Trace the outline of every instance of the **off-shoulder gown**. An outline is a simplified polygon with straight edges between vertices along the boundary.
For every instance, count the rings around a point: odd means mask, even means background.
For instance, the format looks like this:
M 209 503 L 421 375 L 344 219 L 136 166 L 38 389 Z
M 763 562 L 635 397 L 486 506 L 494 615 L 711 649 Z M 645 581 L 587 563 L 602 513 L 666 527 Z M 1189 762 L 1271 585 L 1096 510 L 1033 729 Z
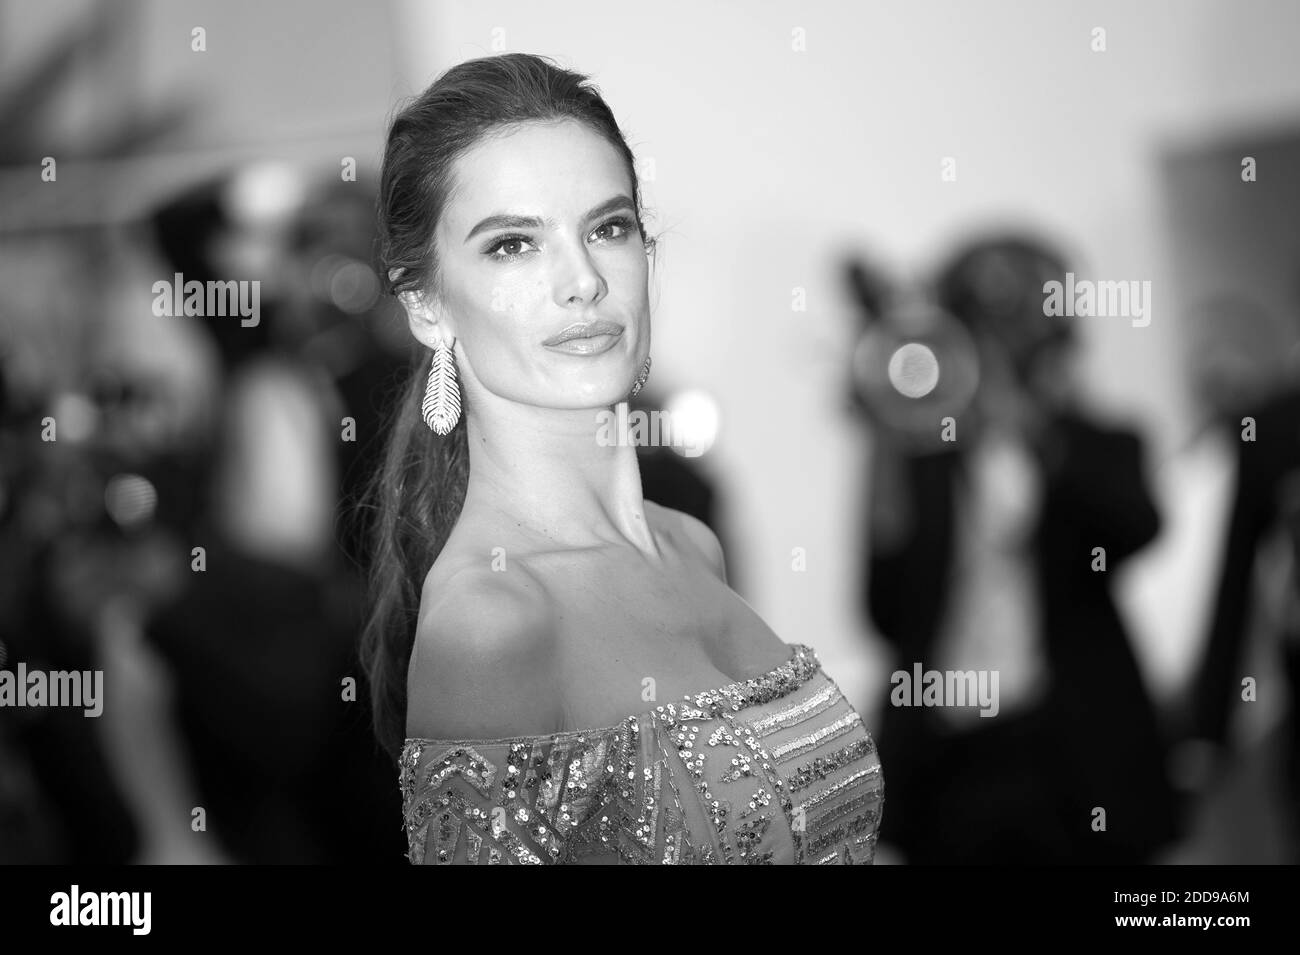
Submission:
M 399 777 L 409 861 L 415 864 L 535 864 L 576 863 L 639 864 L 872 864 L 883 807 L 882 768 L 873 738 L 809 646 L 794 643 L 790 660 L 765 674 L 664 704 L 607 728 L 488 740 L 407 738 L 401 754 Z

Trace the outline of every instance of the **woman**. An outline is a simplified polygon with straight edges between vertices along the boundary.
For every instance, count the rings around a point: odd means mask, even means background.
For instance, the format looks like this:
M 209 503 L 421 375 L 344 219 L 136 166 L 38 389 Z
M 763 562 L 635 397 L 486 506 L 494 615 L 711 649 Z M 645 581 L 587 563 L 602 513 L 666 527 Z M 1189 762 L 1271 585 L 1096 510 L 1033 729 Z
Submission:
M 655 246 L 645 235 L 633 157 L 607 105 L 583 77 L 538 57 L 512 53 L 452 67 L 394 118 L 380 176 L 384 266 L 422 350 L 390 433 L 385 462 L 377 474 L 372 611 L 363 642 L 379 737 L 398 759 L 411 863 L 871 862 L 884 787 L 873 740 L 807 646 L 784 644 L 727 584 L 718 540 L 701 521 L 642 499 L 635 447 L 602 440 L 599 414 L 638 392 L 650 369 L 648 259 Z

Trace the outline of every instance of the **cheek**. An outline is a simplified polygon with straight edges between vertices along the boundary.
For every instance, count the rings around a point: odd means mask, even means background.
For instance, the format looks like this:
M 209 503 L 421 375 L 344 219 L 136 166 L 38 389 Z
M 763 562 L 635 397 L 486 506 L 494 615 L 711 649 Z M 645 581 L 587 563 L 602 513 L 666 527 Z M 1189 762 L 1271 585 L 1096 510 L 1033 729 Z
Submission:
M 606 280 L 608 284 L 610 297 L 622 308 L 633 314 L 648 308 L 649 294 L 649 267 L 645 260 L 636 261 L 620 262 L 606 272 Z
M 475 300 L 473 307 L 463 312 L 469 320 L 463 323 L 462 341 L 468 354 L 473 356 L 474 368 L 479 377 L 501 384 L 519 376 L 521 369 L 529 363 L 535 340 L 542 330 L 535 318 L 543 313 L 540 304 L 541 287 L 532 282 L 502 282 L 485 289 Z
M 528 323 L 531 316 L 537 315 L 542 286 L 534 279 L 516 275 L 492 275 L 490 269 L 480 281 L 462 290 L 456 310 L 456 315 L 461 316 L 462 337 L 475 342 L 501 342 L 518 336 L 520 329 Z
M 515 324 L 526 321 L 534 314 L 545 292 L 544 283 L 537 279 L 515 275 L 498 277 L 485 287 L 481 299 L 481 307 L 494 322 L 501 324 Z
M 640 250 L 639 244 L 636 251 L 631 251 L 624 257 L 619 258 L 618 265 L 619 271 L 632 281 L 637 282 L 643 285 L 648 278 L 650 267 L 650 262 L 648 256 Z
M 487 324 L 496 329 L 498 334 L 507 337 L 524 333 L 531 327 L 536 330 L 554 310 L 551 300 L 550 288 L 544 277 L 527 268 L 514 269 L 504 268 L 496 276 L 489 276 L 477 295 L 477 309 Z

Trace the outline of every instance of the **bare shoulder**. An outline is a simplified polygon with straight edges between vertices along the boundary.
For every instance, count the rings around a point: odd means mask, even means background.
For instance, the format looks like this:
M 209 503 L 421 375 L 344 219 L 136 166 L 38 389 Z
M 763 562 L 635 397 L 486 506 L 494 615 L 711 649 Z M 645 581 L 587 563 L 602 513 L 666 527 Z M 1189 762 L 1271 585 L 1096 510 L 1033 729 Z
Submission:
M 685 512 L 647 500 L 645 502 L 648 515 L 652 513 L 658 518 L 661 526 L 683 537 L 700 552 L 721 580 L 726 581 L 725 566 L 725 556 L 721 545 L 714 531 L 701 520 Z
M 407 736 L 434 739 L 493 739 L 550 733 L 559 729 L 562 714 L 554 671 L 556 627 L 552 601 L 535 576 L 518 559 L 499 572 L 483 561 L 436 565 L 425 581 L 408 675 Z

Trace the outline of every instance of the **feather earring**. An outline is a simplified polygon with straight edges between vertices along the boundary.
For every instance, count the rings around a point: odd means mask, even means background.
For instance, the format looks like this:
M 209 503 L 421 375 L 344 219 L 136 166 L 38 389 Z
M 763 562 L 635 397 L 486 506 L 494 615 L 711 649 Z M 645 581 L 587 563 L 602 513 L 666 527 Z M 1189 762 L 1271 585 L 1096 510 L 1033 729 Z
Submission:
M 451 347 L 444 342 L 438 342 L 433 349 L 433 357 L 422 408 L 423 418 L 430 429 L 442 436 L 449 434 L 457 423 L 461 410 L 459 389 L 456 378 L 455 364 Z

